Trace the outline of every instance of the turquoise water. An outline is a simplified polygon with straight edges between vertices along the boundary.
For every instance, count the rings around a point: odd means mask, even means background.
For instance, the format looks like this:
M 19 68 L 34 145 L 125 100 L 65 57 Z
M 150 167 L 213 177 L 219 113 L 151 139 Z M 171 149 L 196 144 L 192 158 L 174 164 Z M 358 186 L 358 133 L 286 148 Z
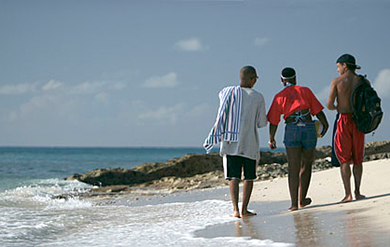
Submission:
M 95 169 L 113 167 L 120 167 L 130 169 L 138 165 L 159 162 L 164 162 L 173 158 L 178 158 L 188 154 L 202 154 L 206 151 L 202 148 L 125 148 L 67 147 L 0 147 L 0 191 L 28 184 L 30 180 L 43 179 L 62 179 L 76 173 L 84 173 Z M 212 151 L 218 151 L 216 148 Z
M 173 194 L 160 194 L 149 196 L 126 194 L 113 197 L 79 197 L 81 193 L 93 187 L 77 181 L 66 181 L 62 179 L 74 173 L 82 173 L 95 169 L 106 167 L 116 167 L 131 168 L 144 163 L 162 162 L 191 153 L 205 153 L 202 148 L 44 148 L 1 147 L 0 152 L 0 246 L 148 246 L 292 246 L 286 243 L 275 243 L 270 240 L 227 237 L 206 238 L 196 237 L 195 232 L 213 225 L 230 222 L 235 220 L 231 215 L 231 202 L 226 189 L 219 192 L 206 193 L 202 191 Z M 66 199 L 58 197 L 65 194 L 72 195 Z
M 0 190 L 9 189 L 24 184 L 29 180 L 40 179 L 48 179 L 50 178 L 61 179 L 75 173 L 84 173 L 96 169 L 110 167 L 120 167 L 129 169 L 142 164 L 157 162 L 164 162 L 172 158 L 177 158 L 187 154 L 204 153 L 204 149 L 200 148 L 70 148 L 56 147 L 52 148 L 44 147 L 0 147 Z

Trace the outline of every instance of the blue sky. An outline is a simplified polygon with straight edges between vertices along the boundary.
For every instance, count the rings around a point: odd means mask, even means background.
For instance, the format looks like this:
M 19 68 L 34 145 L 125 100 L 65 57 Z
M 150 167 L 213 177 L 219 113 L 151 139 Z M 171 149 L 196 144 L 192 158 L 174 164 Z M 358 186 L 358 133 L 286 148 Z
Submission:
M 343 53 L 353 54 L 362 68 L 359 73 L 366 74 L 381 95 L 385 115 L 381 125 L 374 135 L 366 135 L 366 141 L 390 140 L 390 132 L 386 127 L 389 118 L 386 111 L 390 103 L 390 52 L 389 45 L 390 1 L 370 0 L 345 0 L 341 1 L 317 0 L 259 0 L 233 1 L 225 0 L 110 1 L 88 0 L 69 1 L 15 0 L 0 0 L 0 146 L 201 146 L 214 121 L 218 105 L 218 92 L 222 87 L 239 84 L 238 72 L 242 66 L 251 65 L 256 68 L 260 77 L 254 88 L 264 94 L 268 110 L 274 95 L 282 89 L 279 76 L 283 67 L 290 66 L 296 68 L 299 84 L 310 87 L 325 107 L 331 81 L 337 74 L 335 61 Z M 268 127 L 260 130 L 261 146 L 268 146 Z M 330 145 L 330 134 L 319 140 L 318 146 Z M 282 147 L 283 125 L 279 125 L 277 141 Z M 335 112 L 325 111 L 330 123 L 334 122 Z

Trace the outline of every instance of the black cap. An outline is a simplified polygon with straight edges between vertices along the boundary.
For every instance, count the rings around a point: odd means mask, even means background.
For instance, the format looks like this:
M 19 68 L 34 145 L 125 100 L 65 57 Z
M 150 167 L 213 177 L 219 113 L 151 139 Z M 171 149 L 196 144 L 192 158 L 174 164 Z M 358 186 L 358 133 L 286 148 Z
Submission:
M 356 61 L 354 57 L 352 55 L 348 54 L 345 54 L 341 56 L 337 59 L 336 63 L 346 63 L 348 65 L 352 66 L 356 69 L 360 69 L 361 67 L 358 65 L 356 65 Z
M 296 75 L 296 73 L 294 69 L 289 67 L 287 67 L 283 69 L 281 75 L 282 79 L 291 79 L 295 77 Z

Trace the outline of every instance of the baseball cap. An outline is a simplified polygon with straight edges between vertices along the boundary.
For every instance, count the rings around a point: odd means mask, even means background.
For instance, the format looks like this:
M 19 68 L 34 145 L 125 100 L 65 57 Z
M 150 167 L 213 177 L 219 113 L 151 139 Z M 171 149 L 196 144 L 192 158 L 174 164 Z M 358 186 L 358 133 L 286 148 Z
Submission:
M 354 67 L 356 68 L 354 69 L 358 69 L 362 68 L 358 65 L 356 65 L 356 61 L 354 57 L 352 55 L 348 54 L 344 54 L 338 58 L 336 62 L 337 63 L 345 63 Z

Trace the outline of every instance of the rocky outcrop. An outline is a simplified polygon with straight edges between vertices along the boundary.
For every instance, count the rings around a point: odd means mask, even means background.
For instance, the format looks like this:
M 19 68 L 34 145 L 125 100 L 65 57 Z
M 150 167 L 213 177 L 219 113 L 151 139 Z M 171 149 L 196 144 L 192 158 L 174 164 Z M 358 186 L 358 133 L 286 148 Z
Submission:
M 105 168 L 101 169 L 97 169 L 83 174 L 73 174 L 65 180 L 78 180 L 85 183 L 98 186 L 123 185 L 131 185 L 144 183 L 156 179 L 150 174 L 144 173 L 132 170 L 125 169 L 121 168 Z
M 196 154 L 186 155 L 180 158 L 172 159 L 164 163 L 156 163 L 140 165 L 132 169 L 114 168 L 107 168 L 94 170 L 83 174 L 75 174 L 65 179 L 70 180 L 76 179 L 92 185 L 96 185 L 101 187 L 117 185 L 121 185 L 143 187 L 173 187 L 178 189 L 199 188 L 206 188 L 215 184 L 225 184 L 223 173 L 222 159 L 217 152 L 211 154 Z M 288 167 L 286 154 L 281 152 L 261 152 L 261 159 L 257 170 L 258 180 L 264 180 L 286 176 L 288 172 Z M 390 158 L 390 141 L 367 143 L 366 145 L 364 161 L 372 160 Z M 325 146 L 320 148 L 316 149 L 313 171 L 318 171 L 328 169 L 332 167 L 330 162 L 331 146 Z
M 164 163 L 156 163 L 140 165 L 132 169 L 114 168 L 107 168 L 94 170 L 83 174 L 73 174 L 65 180 L 73 180 L 75 179 L 85 183 L 98 186 L 121 185 L 129 185 L 131 186 L 159 180 L 166 177 L 173 177 L 182 178 L 196 176 L 194 175 L 207 173 L 213 171 L 222 171 L 222 159 L 216 152 L 208 155 L 196 154 L 190 155 L 186 155 L 180 158 L 172 159 Z
M 365 147 L 365 156 L 369 156 L 375 154 L 385 153 L 389 153 L 390 151 L 390 141 L 381 141 L 379 142 L 371 142 L 366 144 Z

